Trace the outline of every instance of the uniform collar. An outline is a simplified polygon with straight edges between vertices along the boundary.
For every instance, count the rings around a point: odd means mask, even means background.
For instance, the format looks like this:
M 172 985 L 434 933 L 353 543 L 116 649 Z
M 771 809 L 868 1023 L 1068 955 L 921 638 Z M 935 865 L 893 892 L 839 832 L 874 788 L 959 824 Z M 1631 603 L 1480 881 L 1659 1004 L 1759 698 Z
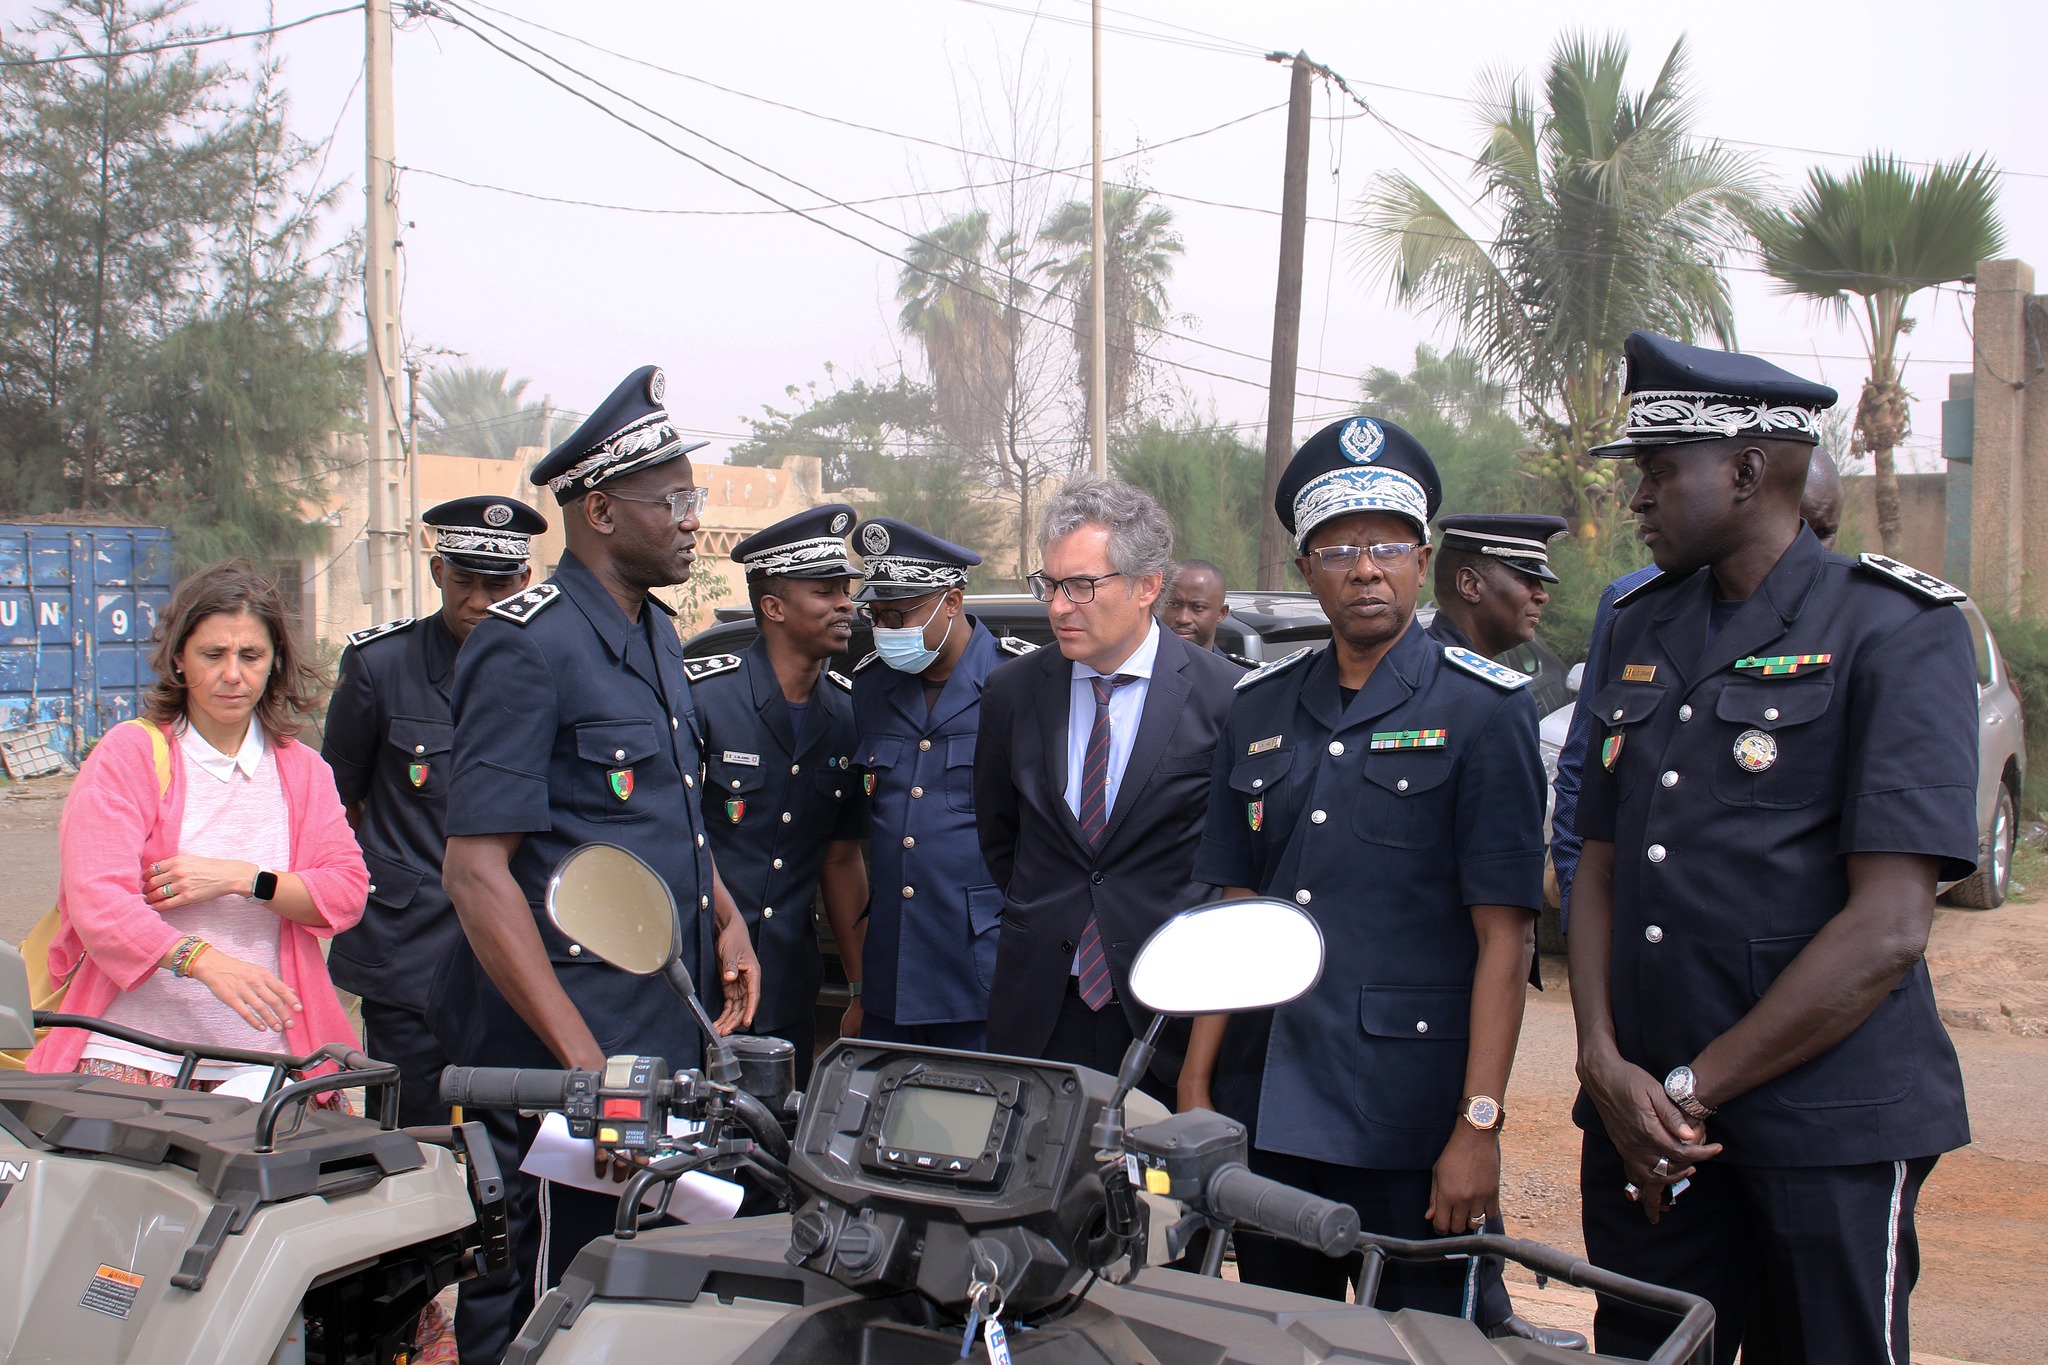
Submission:
M 266 739 L 260 722 L 252 718 L 240 747 L 234 755 L 226 755 L 217 750 L 187 722 L 181 722 L 177 737 L 181 751 L 209 775 L 223 783 L 231 781 L 237 769 L 253 780 L 267 747 Z
M 452 676 L 452 670 L 460 645 L 441 612 L 435 612 L 427 624 L 426 637 L 424 646 L 426 671 L 431 684 L 445 691 Z
M 1408 628 L 1378 664 L 1357 696 L 1346 707 L 1340 692 L 1334 646 L 1323 651 L 1302 683 L 1302 703 L 1317 721 L 1333 732 L 1369 721 L 1400 706 L 1420 688 L 1432 652 L 1440 647 L 1413 617 Z
M 1470 640 L 1446 613 L 1439 606 L 1433 617 L 1427 633 L 1446 645 L 1455 646 L 1478 652 Z
M 1720 630 L 1710 645 L 1706 643 L 1706 624 L 1713 605 L 1714 583 L 1710 569 L 1699 569 L 1686 584 L 1668 595 L 1655 621 L 1661 649 L 1690 686 L 1718 672 L 1780 637 L 1802 613 L 1830 556 L 1803 522 L 1799 532 L 1755 592 Z

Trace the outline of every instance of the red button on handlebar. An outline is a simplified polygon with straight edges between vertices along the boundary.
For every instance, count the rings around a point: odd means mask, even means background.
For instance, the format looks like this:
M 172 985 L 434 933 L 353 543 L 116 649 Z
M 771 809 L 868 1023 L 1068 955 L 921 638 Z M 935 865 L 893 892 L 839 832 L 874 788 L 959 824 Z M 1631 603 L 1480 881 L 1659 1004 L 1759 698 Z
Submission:
M 601 1117 L 609 1119 L 634 1119 L 642 1116 L 642 1106 L 630 1099 L 605 1098 Z

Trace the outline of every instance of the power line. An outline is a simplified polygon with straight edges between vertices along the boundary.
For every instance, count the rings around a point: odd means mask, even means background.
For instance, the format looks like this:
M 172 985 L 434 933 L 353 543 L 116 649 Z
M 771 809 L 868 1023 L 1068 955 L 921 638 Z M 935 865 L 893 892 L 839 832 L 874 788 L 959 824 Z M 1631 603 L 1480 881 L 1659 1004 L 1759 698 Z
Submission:
M 113 49 L 103 52 L 83 52 L 33 58 L 0 60 L 0 67 L 9 68 L 47 66 L 83 61 L 106 61 L 179 49 L 190 49 L 221 43 L 263 37 L 291 30 L 319 20 L 344 14 L 361 14 L 362 5 L 354 4 L 325 11 L 284 23 L 263 28 L 169 41 L 135 48 Z

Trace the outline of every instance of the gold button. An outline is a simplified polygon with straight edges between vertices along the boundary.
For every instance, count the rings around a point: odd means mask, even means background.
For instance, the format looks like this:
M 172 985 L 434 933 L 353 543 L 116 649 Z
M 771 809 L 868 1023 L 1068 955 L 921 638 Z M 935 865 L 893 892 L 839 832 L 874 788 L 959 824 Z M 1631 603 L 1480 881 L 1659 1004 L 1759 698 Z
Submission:
M 920 739 L 919 746 L 920 751 L 928 751 L 931 747 L 931 743 L 929 739 Z
M 924 793 L 922 786 L 913 786 L 910 793 L 913 798 L 921 798 Z
M 904 886 L 901 891 L 902 898 L 907 899 L 914 898 L 915 892 L 913 887 L 909 886 Z

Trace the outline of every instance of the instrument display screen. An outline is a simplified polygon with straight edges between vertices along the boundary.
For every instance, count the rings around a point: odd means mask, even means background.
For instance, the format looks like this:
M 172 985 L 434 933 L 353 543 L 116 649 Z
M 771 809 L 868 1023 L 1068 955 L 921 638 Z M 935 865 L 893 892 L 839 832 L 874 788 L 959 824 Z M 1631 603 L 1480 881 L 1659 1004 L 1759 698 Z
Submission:
M 995 1095 L 908 1084 L 895 1091 L 883 1122 L 882 1141 L 891 1147 L 961 1158 L 980 1158 L 987 1146 L 999 1103 Z

